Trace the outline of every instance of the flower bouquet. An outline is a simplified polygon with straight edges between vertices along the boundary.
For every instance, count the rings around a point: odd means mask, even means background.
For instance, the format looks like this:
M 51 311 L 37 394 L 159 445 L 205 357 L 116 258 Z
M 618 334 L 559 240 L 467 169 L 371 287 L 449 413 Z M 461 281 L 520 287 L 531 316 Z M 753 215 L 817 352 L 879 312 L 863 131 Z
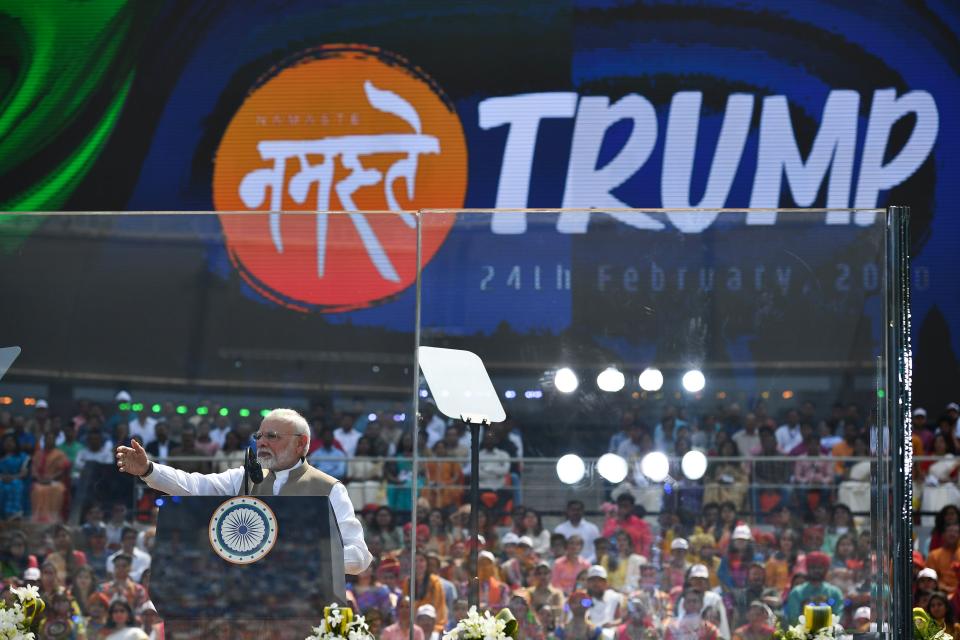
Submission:
M 519 624 L 509 609 L 503 609 L 494 617 L 488 610 L 481 615 L 475 606 L 470 609 L 466 618 L 460 620 L 454 628 L 443 634 L 443 640 L 516 640 Z
M 44 602 L 39 596 L 38 588 L 32 585 L 18 588 L 11 588 L 9 593 L 15 596 L 16 602 L 11 602 L 11 598 L 7 597 L 0 601 L 0 640 L 34 640 L 36 636 L 32 630 L 38 616 L 45 608 Z
M 313 628 L 313 633 L 304 640 L 374 640 L 369 628 L 363 616 L 354 616 L 352 609 L 335 604 L 332 604 L 324 608 L 324 614 L 320 626 Z
M 798 619 L 799 624 L 789 627 L 784 631 L 778 626 L 774 636 L 774 640 L 831 640 L 839 638 L 843 635 L 843 627 L 834 623 L 832 610 L 829 605 L 822 604 L 820 605 L 805 605 L 803 614 Z

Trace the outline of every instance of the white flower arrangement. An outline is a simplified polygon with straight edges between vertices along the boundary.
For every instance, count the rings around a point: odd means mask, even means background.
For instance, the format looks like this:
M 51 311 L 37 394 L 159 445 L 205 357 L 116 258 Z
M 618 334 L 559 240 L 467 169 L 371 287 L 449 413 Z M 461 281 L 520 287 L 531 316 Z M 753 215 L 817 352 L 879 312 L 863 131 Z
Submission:
M 443 634 L 442 640 L 512 640 L 516 637 L 517 623 L 508 609 L 503 610 L 495 617 L 487 610 L 481 615 L 475 606 L 470 608 L 466 618 L 460 620 L 454 628 Z
M 798 617 L 798 624 L 789 627 L 785 630 L 778 629 L 774 635 L 775 640 L 835 640 L 844 636 L 844 630 L 842 626 L 834 623 L 834 618 L 831 608 L 826 605 L 805 605 L 803 614 Z
M 36 636 L 29 630 L 37 615 L 44 610 L 44 602 L 40 599 L 38 587 L 31 585 L 21 587 L 11 588 L 11 592 L 16 595 L 17 601 L 11 605 L 0 604 L 0 640 L 35 640 Z
M 335 604 L 332 604 L 324 608 L 324 617 L 319 626 L 312 628 L 312 634 L 304 640 L 375 640 L 363 616 L 354 616 L 352 609 Z
M 785 640 L 834 640 L 842 637 L 844 633 L 843 627 L 839 625 L 835 625 L 821 628 L 816 631 L 807 631 L 803 618 L 801 617 L 799 624 L 789 627 L 782 633 L 781 637 Z

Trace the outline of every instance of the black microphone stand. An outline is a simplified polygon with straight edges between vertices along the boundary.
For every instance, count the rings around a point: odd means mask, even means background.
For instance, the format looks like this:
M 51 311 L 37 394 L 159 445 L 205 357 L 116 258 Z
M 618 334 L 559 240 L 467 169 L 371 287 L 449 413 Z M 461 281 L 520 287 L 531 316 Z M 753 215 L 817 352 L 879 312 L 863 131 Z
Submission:
M 480 585 L 478 566 L 479 562 L 479 517 L 479 442 L 481 425 L 485 428 L 489 427 L 489 421 L 483 420 L 479 423 L 472 422 L 470 418 L 465 418 L 464 422 L 471 431 L 471 445 L 470 510 L 469 526 L 472 543 L 472 548 L 468 559 L 470 577 L 469 594 L 469 605 L 479 607 Z
M 262 467 L 254 455 L 252 447 L 248 447 L 246 457 L 244 463 L 243 495 L 250 495 L 249 490 L 249 483 L 252 479 L 255 485 L 263 481 L 263 472 Z

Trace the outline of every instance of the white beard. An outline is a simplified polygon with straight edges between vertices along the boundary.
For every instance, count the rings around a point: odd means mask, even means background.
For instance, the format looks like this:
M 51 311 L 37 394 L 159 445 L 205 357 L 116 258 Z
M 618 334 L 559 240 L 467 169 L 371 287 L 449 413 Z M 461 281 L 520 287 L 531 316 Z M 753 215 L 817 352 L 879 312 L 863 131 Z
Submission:
M 257 459 L 263 468 L 269 470 L 273 470 L 277 463 L 277 458 L 270 454 L 264 455 L 262 452 L 257 454 Z

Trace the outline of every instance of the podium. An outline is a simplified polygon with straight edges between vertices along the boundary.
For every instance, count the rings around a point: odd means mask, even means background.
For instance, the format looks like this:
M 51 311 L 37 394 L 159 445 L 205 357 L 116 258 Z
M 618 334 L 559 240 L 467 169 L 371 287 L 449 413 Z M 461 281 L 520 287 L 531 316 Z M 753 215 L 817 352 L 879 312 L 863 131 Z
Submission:
M 162 498 L 152 559 L 150 594 L 168 630 L 167 637 L 194 637 L 198 632 L 223 633 L 226 626 L 232 638 L 256 634 L 269 629 L 272 638 L 279 627 L 302 639 L 321 621 L 324 606 L 334 602 L 346 605 L 342 539 L 333 509 L 327 497 L 272 496 L 268 497 L 167 497 Z

